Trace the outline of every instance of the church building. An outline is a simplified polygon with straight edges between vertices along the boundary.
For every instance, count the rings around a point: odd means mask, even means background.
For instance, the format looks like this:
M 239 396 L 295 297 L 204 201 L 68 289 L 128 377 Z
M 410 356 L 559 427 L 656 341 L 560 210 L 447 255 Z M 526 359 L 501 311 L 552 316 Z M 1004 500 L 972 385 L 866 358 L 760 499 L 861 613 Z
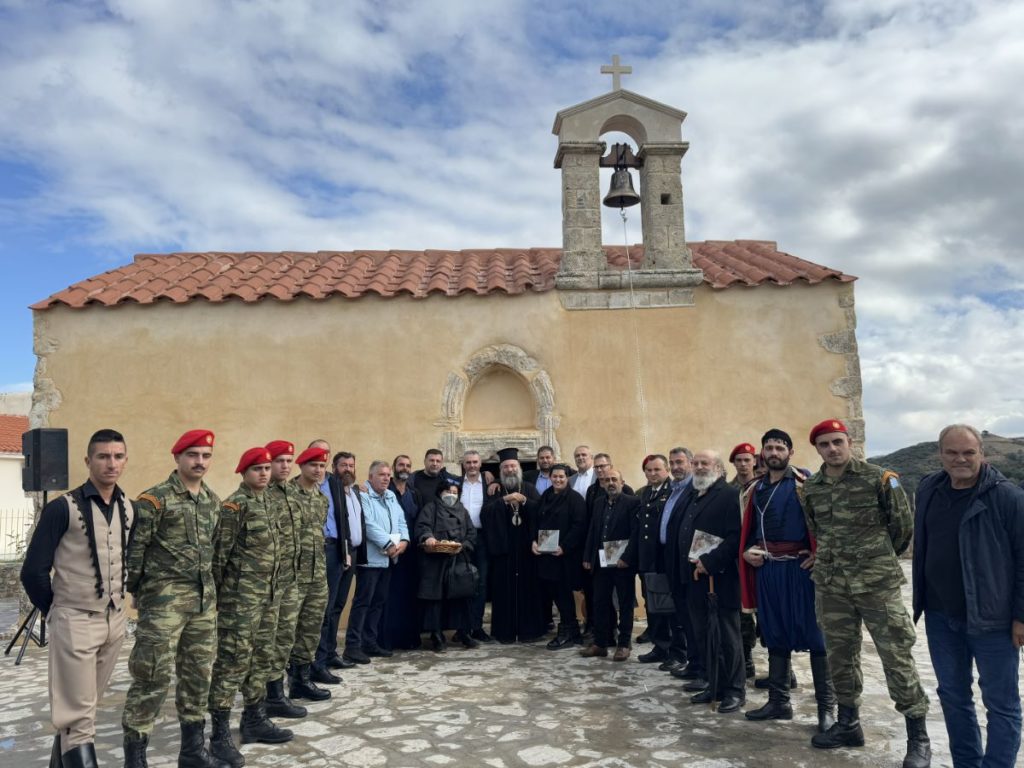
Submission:
M 856 442 L 863 443 L 860 369 L 855 332 L 853 277 L 780 251 L 774 242 L 749 240 L 686 242 L 681 168 L 689 144 L 682 139 L 683 112 L 620 87 L 616 73 L 612 91 L 557 113 L 555 165 L 562 184 L 562 246 L 462 250 L 139 254 L 127 265 L 82 281 L 33 305 L 37 363 L 31 425 L 69 428 L 70 456 L 78 456 L 92 431 L 109 426 L 125 433 L 131 457 L 124 487 L 134 493 L 171 472 L 170 444 L 186 428 L 210 428 L 218 435 L 210 484 L 225 495 L 238 483 L 230 471 L 245 448 L 283 438 L 304 446 L 316 437 L 357 455 L 361 480 L 370 461 L 408 452 L 417 466 L 426 448 L 441 447 L 451 468 L 465 449 L 478 449 L 486 458 L 508 445 L 530 460 L 540 445 L 551 444 L 567 460 L 578 443 L 609 453 L 629 484 L 642 486 L 641 459 L 679 445 L 727 451 L 738 442 L 756 442 L 768 427 L 781 427 L 795 437 L 798 465 L 816 467 L 819 462 L 805 439 L 810 427 L 827 416 L 845 419 Z M 600 167 L 638 173 L 638 193 L 616 173 L 617 190 L 639 204 L 642 245 L 602 244 Z M 605 145 L 603 135 L 625 133 L 637 148 Z M 85 467 L 72 460 L 72 485 L 82 481 Z

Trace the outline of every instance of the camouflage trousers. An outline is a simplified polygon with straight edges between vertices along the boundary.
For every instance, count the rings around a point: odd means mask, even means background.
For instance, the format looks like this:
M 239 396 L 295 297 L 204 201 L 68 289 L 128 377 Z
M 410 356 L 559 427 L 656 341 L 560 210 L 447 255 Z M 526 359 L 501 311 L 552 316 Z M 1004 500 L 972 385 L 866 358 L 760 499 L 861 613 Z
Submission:
M 265 685 L 271 680 L 279 679 L 284 668 L 285 660 L 278 662 L 279 654 L 277 648 L 279 624 L 283 595 L 286 589 L 284 585 L 274 586 L 273 593 L 263 609 L 255 632 L 254 647 L 249 672 L 242 684 L 241 690 L 246 704 L 257 703 L 265 698 Z
M 297 582 L 293 580 L 291 583 L 280 585 L 277 591 L 279 604 L 276 627 L 269 660 L 268 680 L 277 680 L 282 678 L 290 660 L 292 648 L 295 642 L 296 625 L 302 596 Z
M 863 676 L 861 668 L 862 624 L 867 628 L 881 660 L 889 693 L 898 711 L 909 718 L 924 717 L 928 710 L 928 700 L 920 681 L 912 653 L 916 635 L 898 587 L 868 593 L 852 593 L 846 590 L 830 591 L 818 585 L 815 594 L 817 620 L 824 634 L 831 676 L 839 705 L 860 707 L 863 687 Z
M 217 633 L 218 639 L 217 651 L 213 667 L 209 698 L 209 711 L 230 709 L 236 692 L 242 688 L 246 705 L 255 703 L 263 698 L 264 690 L 261 684 L 257 690 L 251 685 L 247 688 L 242 684 L 250 680 L 258 629 L 270 603 L 269 594 L 263 600 L 250 600 L 236 604 L 219 605 Z
M 298 614 L 295 629 L 295 638 L 290 655 L 290 661 L 295 664 L 308 664 L 313 662 L 319 641 L 327 604 L 328 588 L 326 577 L 307 584 L 298 583 L 299 599 Z
M 166 697 L 171 680 L 172 664 L 177 678 L 175 701 L 179 720 L 183 722 L 198 722 L 204 720 L 210 685 L 210 674 L 217 643 L 217 611 L 212 604 L 204 612 L 197 609 L 198 598 L 189 598 L 197 610 L 182 609 L 171 600 L 155 608 L 140 608 L 134 646 L 128 661 L 132 682 L 127 694 L 122 719 L 123 730 L 143 734 L 150 733 Z

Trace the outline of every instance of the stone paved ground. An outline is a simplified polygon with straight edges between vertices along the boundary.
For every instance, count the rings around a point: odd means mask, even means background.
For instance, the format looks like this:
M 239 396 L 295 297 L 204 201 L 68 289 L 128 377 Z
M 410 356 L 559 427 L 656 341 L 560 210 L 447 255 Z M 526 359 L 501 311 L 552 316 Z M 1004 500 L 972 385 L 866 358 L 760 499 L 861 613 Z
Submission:
M 902 720 L 891 707 L 875 651 L 865 638 L 865 702 L 862 712 L 868 744 L 863 749 L 822 752 L 808 747 L 816 718 L 806 656 L 798 656 L 795 667 L 802 686 L 794 693 L 795 719 L 788 723 L 754 724 L 737 715 L 719 715 L 688 703 L 677 681 L 648 665 L 582 659 L 572 651 L 550 652 L 539 646 L 487 646 L 471 651 L 453 649 L 443 656 L 424 651 L 406 653 L 344 674 L 345 685 L 332 687 L 335 699 L 311 706 L 306 720 L 288 723 L 296 731 L 296 740 L 284 746 L 248 745 L 242 748 L 249 766 L 385 766 L 395 768 L 422 766 L 544 766 L 738 768 L 896 767 L 900 764 L 905 733 Z M 45 765 L 52 739 L 48 718 L 45 652 L 31 646 L 20 668 L 6 658 L 0 681 L 0 765 L 16 768 Z M 121 764 L 119 716 L 129 681 L 125 662 L 120 665 L 100 712 L 98 742 L 103 766 Z M 934 766 L 951 766 L 922 632 L 915 652 L 933 707 L 928 719 L 935 755 Z M 178 734 L 171 695 L 153 737 L 149 763 L 156 768 L 176 765 Z M 765 694 L 748 689 L 748 707 L 761 705 Z M 767 664 L 764 650 L 758 649 L 757 664 L 762 675 Z

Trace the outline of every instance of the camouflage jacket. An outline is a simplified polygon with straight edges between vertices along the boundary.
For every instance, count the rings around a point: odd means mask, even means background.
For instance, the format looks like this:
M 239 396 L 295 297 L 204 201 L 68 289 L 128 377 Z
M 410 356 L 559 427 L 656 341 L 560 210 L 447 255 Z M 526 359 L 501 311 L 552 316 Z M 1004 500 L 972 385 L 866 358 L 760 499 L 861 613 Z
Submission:
M 299 501 L 302 521 L 299 533 L 299 542 L 297 578 L 300 583 L 307 584 L 326 577 L 326 560 L 323 531 L 328 511 L 328 500 L 318 486 L 307 492 L 301 485 L 297 476 L 289 481 L 290 489 Z
M 243 483 L 222 505 L 219 525 L 215 541 L 213 565 L 214 578 L 217 585 L 219 606 L 229 603 L 244 604 L 250 602 L 258 602 L 272 594 L 274 577 L 277 569 L 279 532 L 276 519 L 272 517 L 265 491 L 256 492 Z
M 910 544 L 913 532 L 913 517 L 908 500 L 896 473 L 854 458 L 847 465 L 842 475 L 836 479 L 826 476 L 823 467 L 803 484 L 800 495 L 809 531 L 817 540 L 816 559 L 812 574 L 817 587 L 847 590 L 859 593 L 895 587 L 906 582 L 897 558 Z
M 292 484 L 287 482 L 272 482 L 266 490 L 266 499 L 270 513 L 276 524 L 278 531 L 278 554 L 275 584 L 289 584 L 294 582 L 299 563 L 300 537 L 303 524 L 301 503 Z
M 198 496 L 193 496 L 185 487 L 177 473 L 173 472 L 167 480 L 143 492 L 135 503 L 136 515 L 127 554 L 127 589 L 138 598 L 141 608 L 151 608 L 172 603 L 184 611 L 203 611 L 216 604 L 216 591 L 212 567 L 215 531 L 218 524 L 221 502 L 218 496 L 203 482 Z

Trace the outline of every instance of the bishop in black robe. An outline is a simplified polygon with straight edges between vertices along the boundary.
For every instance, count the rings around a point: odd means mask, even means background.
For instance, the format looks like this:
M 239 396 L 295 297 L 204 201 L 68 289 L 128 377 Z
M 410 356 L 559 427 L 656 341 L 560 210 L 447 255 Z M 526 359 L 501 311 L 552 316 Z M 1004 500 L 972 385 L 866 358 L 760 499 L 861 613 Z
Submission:
M 546 624 L 543 614 L 537 571 L 537 557 L 532 554 L 533 533 L 532 518 L 536 515 L 540 497 L 534 486 L 520 481 L 513 491 L 503 485 L 487 498 L 481 511 L 481 534 L 486 540 L 490 561 L 490 581 L 492 608 L 491 633 L 500 643 L 527 642 L 535 641 L 545 634 Z M 508 499 L 515 492 L 526 498 L 525 503 Z

